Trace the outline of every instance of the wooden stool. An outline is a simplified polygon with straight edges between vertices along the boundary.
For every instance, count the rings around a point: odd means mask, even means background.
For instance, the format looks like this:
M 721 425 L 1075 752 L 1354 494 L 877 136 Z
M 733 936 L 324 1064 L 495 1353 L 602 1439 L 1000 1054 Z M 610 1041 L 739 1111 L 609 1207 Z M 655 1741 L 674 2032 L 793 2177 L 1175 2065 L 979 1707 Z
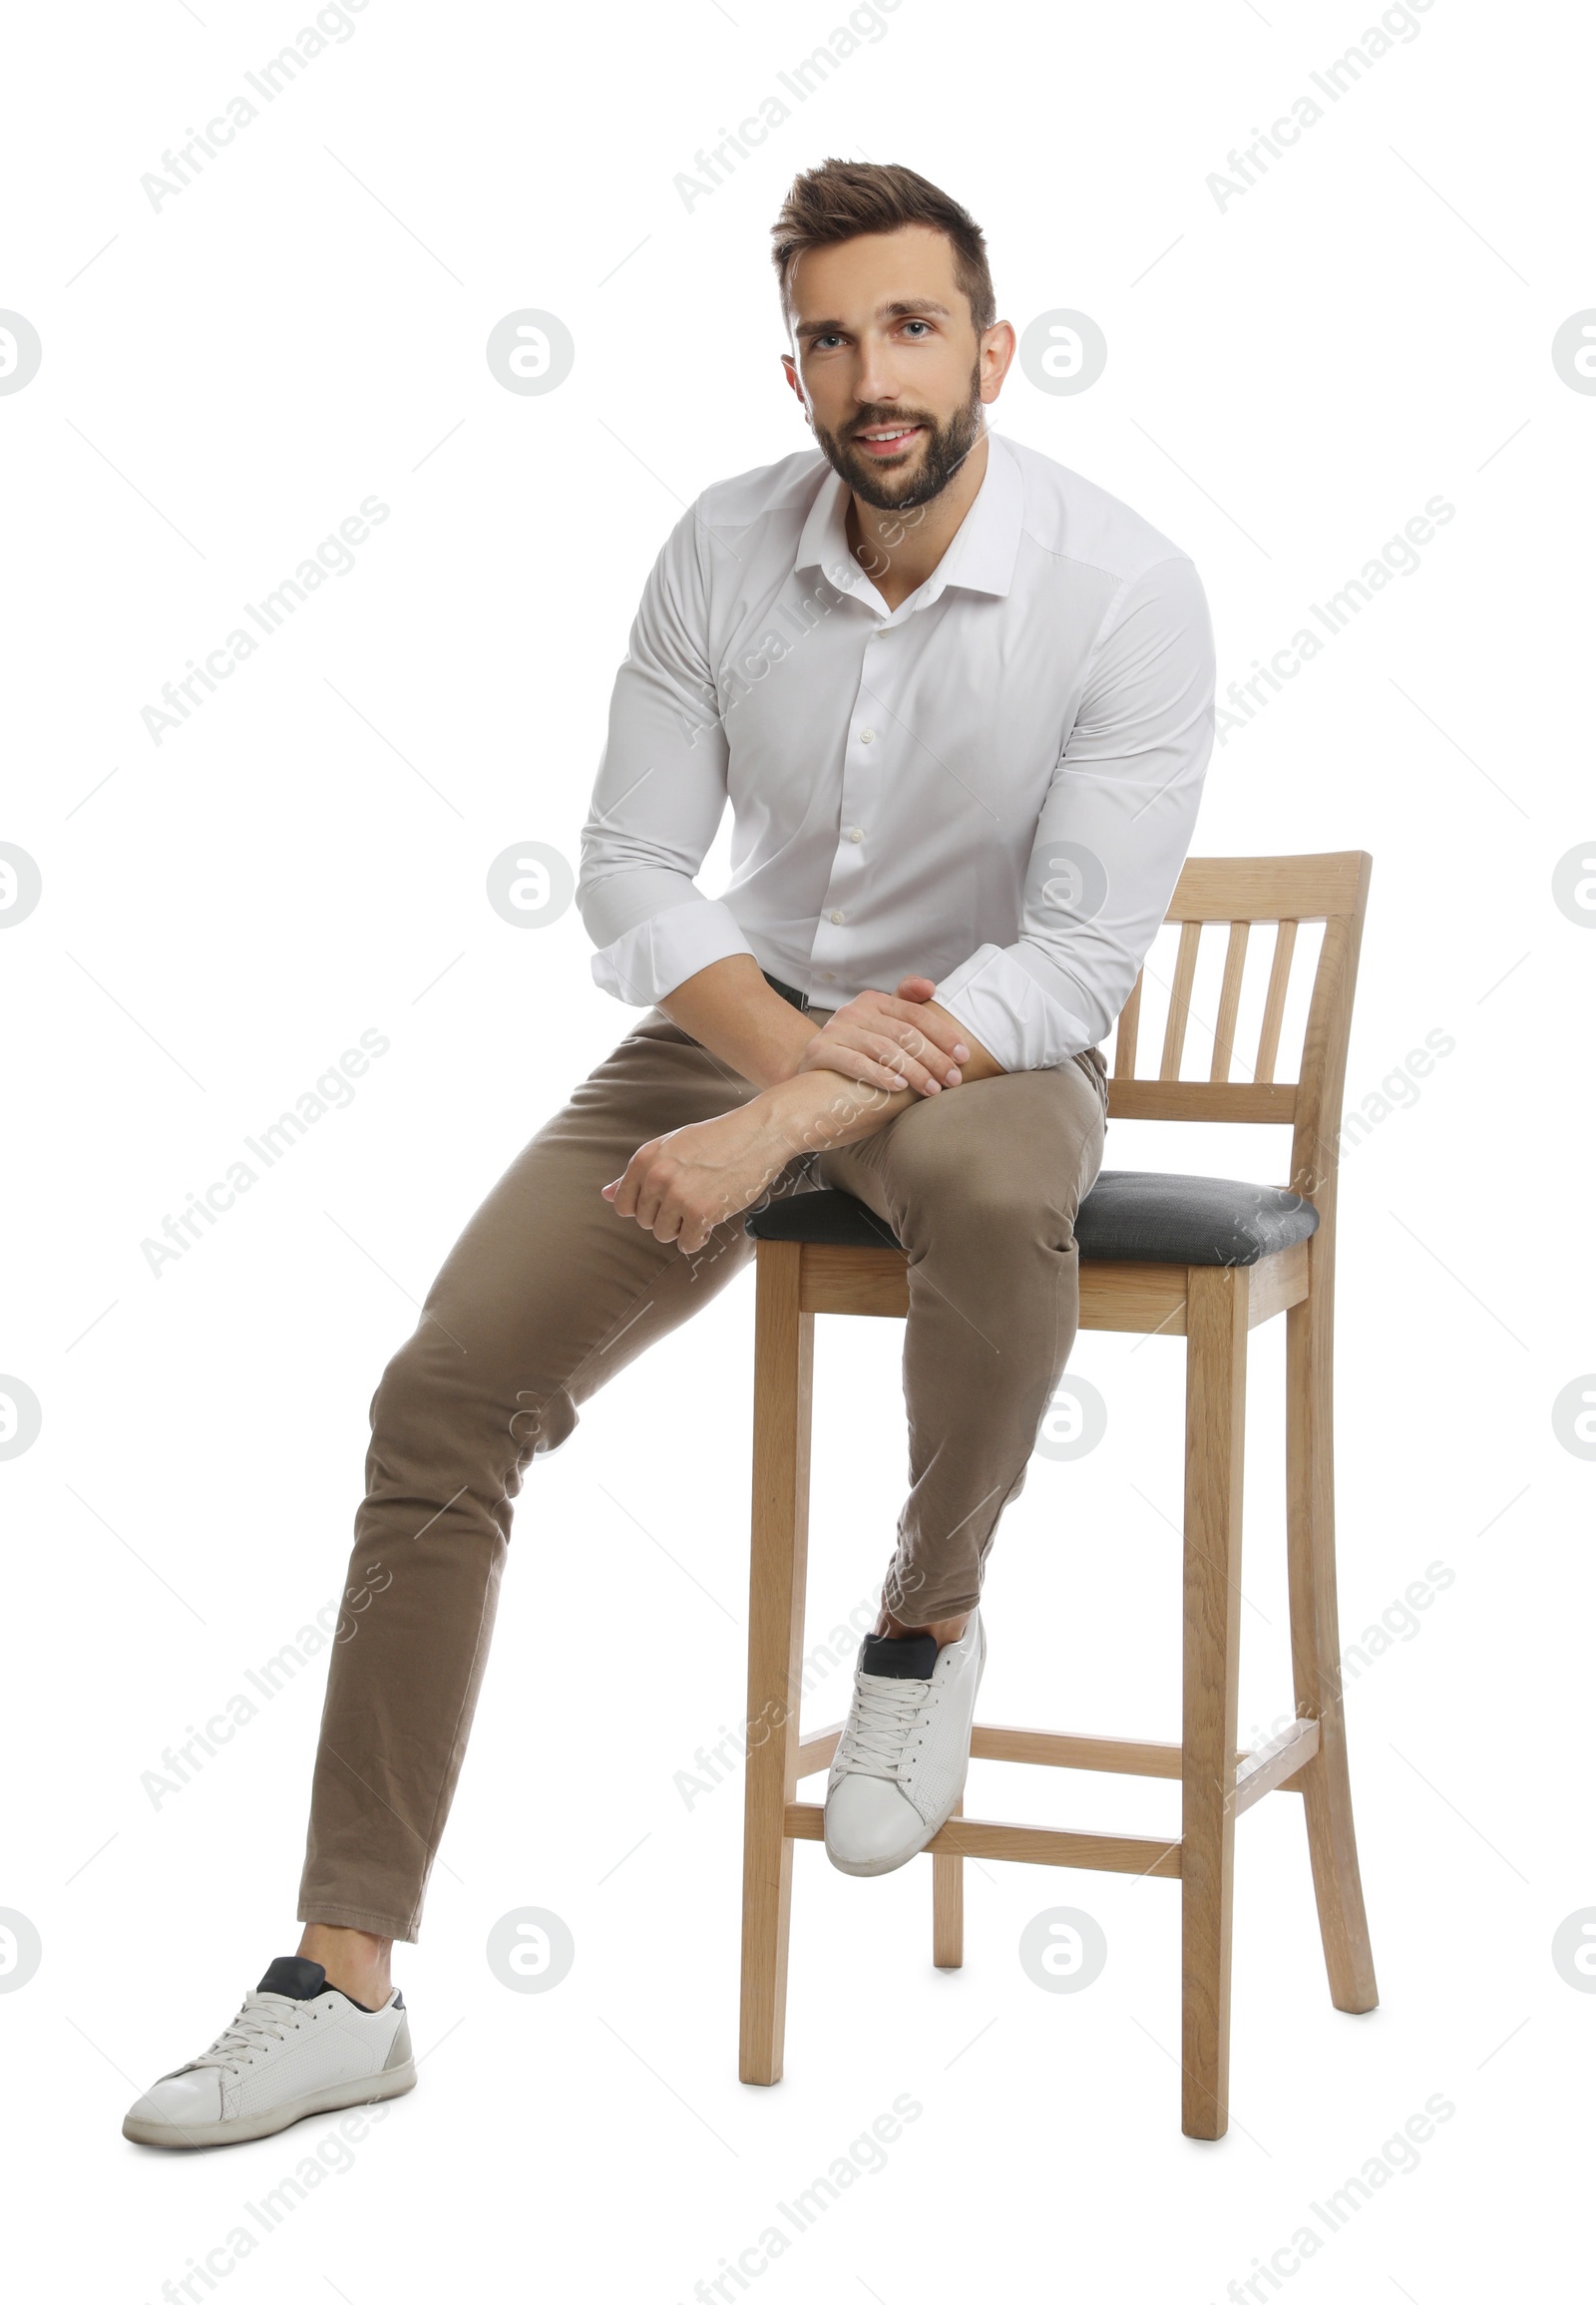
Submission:
M 1332 1428 L 1333 1268 L 1338 1141 L 1352 1002 L 1372 859 L 1351 852 L 1307 857 L 1188 860 L 1167 917 L 1181 929 L 1157 1079 L 1135 1077 L 1141 974 L 1117 1022 L 1109 1106 L 1111 1117 L 1289 1123 L 1293 1129 L 1290 1187 L 1106 1170 L 1079 1210 L 1080 1327 L 1187 1338 L 1182 1740 L 1176 1744 L 976 1725 L 973 1756 L 1180 1779 L 1182 1831 L 1176 1840 L 1037 1828 L 958 1816 L 931 1840 L 936 1965 L 960 1966 L 965 1855 L 1178 1878 L 1182 1897 L 1182 2130 L 1211 2139 L 1226 2131 L 1235 1819 L 1275 1788 L 1302 1795 L 1331 1999 L 1342 2011 L 1369 2012 L 1378 2000 L 1356 1852 L 1344 1730 L 1335 1578 Z M 905 1316 L 908 1259 L 874 1215 L 845 1193 L 793 1195 L 747 1219 L 758 1246 L 747 1722 L 781 1724 L 747 1751 L 740 2078 L 773 2085 L 782 2073 L 793 1841 L 823 1838 L 823 1806 L 796 1799 L 798 1778 L 829 1768 L 842 1725 L 800 1737 L 814 1315 Z M 1240 1548 L 1246 1358 L 1249 1330 L 1283 1312 L 1287 1322 L 1287 1516 L 1295 1723 L 1256 1751 L 1237 1752 Z M 1181 1081 L 1179 1072 L 1203 924 L 1230 923 L 1208 1081 Z M 1230 1079 L 1249 929 L 1258 921 L 1277 924 L 1257 1056 L 1250 1081 Z M 1273 1078 L 1299 922 L 1325 921 L 1296 1083 Z

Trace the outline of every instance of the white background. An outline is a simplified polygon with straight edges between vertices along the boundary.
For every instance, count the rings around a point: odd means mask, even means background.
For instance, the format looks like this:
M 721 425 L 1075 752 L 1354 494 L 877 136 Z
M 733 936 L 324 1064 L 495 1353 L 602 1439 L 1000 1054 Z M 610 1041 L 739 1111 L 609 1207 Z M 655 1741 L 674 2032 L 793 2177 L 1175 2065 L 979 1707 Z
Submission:
M 912 1 L 690 212 L 672 182 L 843 20 L 842 10 L 735 0 L 559 12 L 377 0 L 186 190 L 154 209 L 139 180 L 301 29 L 287 6 L 156 0 L 24 15 L 11 26 L 2 302 L 38 328 L 44 364 L 1 408 L 10 673 L 1 835 L 37 860 L 44 898 L 0 943 L 10 1111 L 0 1365 L 42 1402 L 40 1438 L 2 1465 L 9 1624 L 3 1904 L 41 1933 L 38 1974 L 0 2001 L 9 2251 L 29 2295 L 153 2301 L 243 2222 L 259 2245 L 200 2298 L 690 2297 L 907 2091 L 924 2113 L 747 2292 L 790 2301 L 1019 2295 L 1218 2301 L 1437 2092 L 1455 2113 L 1284 2288 L 1318 2301 L 1554 2293 L 1588 2166 L 1591 1999 L 1553 1969 L 1553 1928 L 1596 1898 L 1583 1778 L 1592 1469 L 1553 1435 L 1553 1397 L 1596 1363 L 1587 1201 L 1592 937 L 1552 902 L 1556 862 L 1592 837 L 1585 575 L 1596 404 L 1554 373 L 1553 332 L 1596 298 L 1589 262 L 1589 29 L 1574 10 L 1438 0 L 1267 175 L 1221 209 L 1205 181 L 1378 17 L 1287 0 L 1038 12 Z M 375 1382 L 465 1217 L 626 1019 L 592 983 L 578 915 L 520 933 L 485 902 L 489 862 L 530 839 L 573 856 L 635 596 L 665 531 L 700 487 L 806 444 L 786 385 L 766 233 L 791 175 L 831 154 L 907 162 L 965 201 L 987 230 L 1002 315 L 1082 309 L 1106 332 L 1107 372 L 1074 398 L 1010 377 L 994 424 L 1117 492 L 1194 555 L 1212 602 L 1223 684 L 1270 654 L 1438 493 L 1456 517 L 1300 678 L 1214 753 L 1195 854 L 1371 849 L 1376 863 L 1346 1097 L 1357 1108 L 1435 1030 L 1456 1046 L 1349 1155 L 1343 1181 L 1337 1381 L 1344 1639 L 1352 1642 L 1436 1561 L 1453 1580 L 1350 1692 L 1354 1785 L 1383 2007 L 1359 2020 L 1329 2006 L 1297 1803 L 1268 1800 L 1239 1830 L 1232 2132 L 1216 2146 L 1178 2132 L 1178 1889 L 1105 1875 L 971 1865 L 967 1967 L 931 1969 L 929 1868 L 857 1883 L 798 1847 L 786 2081 L 765 2093 L 735 2079 L 740 1788 L 684 1802 L 673 1778 L 742 1712 L 752 1280 L 618 1380 L 523 1492 L 491 1673 L 419 1945 L 399 1953 L 424 2079 L 268 2236 L 243 2213 L 336 2131 L 331 2120 L 218 2154 L 157 2156 L 119 2136 L 131 2097 L 210 2039 L 272 1956 L 289 1950 L 324 1656 L 159 1807 L 141 1781 L 338 1590 Z M 1181 1345 L 1090 1336 L 1071 1362 L 1108 1400 L 1108 1436 L 1080 1463 L 1038 1461 L 1000 1533 L 988 1586 L 987 1719 L 1177 1735 Z M 823 1634 L 880 1579 L 904 1474 L 896 1324 L 821 1325 L 810 1625 Z M 1242 1724 L 1287 1713 L 1279 1323 L 1253 1340 Z M 371 1026 L 392 1040 L 358 1090 L 158 1280 L 140 1245 Z M 139 716 L 372 493 L 392 510 L 339 576 L 159 747 Z M 972 1812 L 1175 1831 L 1174 1786 L 975 1765 Z M 1283 1176 L 1283 1136 L 1114 1123 L 1107 1163 Z M 577 1963 L 553 1993 L 509 1993 L 484 1958 L 492 1924 L 528 1904 L 568 1921 Z M 1041 1993 L 1017 1963 L 1021 1927 L 1055 1904 L 1093 1915 L 1110 1955 L 1088 1991 Z M 506 392 L 483 356 L 494 323 L 529 305 L 567 322 L 576 368 L 546 397 Z

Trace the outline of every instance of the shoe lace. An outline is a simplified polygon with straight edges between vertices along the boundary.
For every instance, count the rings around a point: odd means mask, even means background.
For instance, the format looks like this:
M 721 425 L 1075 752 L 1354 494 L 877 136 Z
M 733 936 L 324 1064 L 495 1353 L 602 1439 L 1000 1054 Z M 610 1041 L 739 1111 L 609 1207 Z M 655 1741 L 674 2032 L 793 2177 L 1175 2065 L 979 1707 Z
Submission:
M 255 2057 L 300 2028 L 302 2021 L 297 2004 L 284 2000 L 251 1997 L 243 2004 L 234 2020 L 201 2055 L 191 2061 L 191 2069 L 212 2066 L 237 2073 Z
M 876 1676 L 855 1672 L 855 1703 L 834 1760 L 839 1773 L 858 1773 L 895 1779 L 900 1776 L 919 1739 L 913 1735 L 919 1714 L 933 1690 L 931 1680 Z

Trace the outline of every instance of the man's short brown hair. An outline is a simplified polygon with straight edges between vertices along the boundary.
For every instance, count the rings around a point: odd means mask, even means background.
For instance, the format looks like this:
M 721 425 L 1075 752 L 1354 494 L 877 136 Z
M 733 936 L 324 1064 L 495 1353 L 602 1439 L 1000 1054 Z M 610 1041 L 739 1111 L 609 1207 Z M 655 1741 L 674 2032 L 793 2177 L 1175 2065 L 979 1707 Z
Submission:
M 795 179 L 772 229 L 773 251 L 784 313 L 791 313 L 791 276 L 798 257 L 810 249 L 917 224 L 945 233 L 953 247 L 956 284 L 967 297 L 978 336 L 996 322 L 996 303 L 983 231 L 964 207 L 911 169 L 902 166 L 858 163 L 830 159 Z

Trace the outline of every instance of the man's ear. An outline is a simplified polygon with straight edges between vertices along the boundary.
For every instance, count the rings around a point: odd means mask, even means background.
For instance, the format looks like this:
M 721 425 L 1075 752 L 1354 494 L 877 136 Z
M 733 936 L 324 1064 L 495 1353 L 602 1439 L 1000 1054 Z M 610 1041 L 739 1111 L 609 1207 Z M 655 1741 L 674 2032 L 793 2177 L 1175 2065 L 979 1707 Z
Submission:
M 981 380 L 980 396 L 983 403 L 989 405 L 997 400 L 1017 349 L 1017 340 L 1012 325 L 1005 321 L 998 321 L 983 336 L 980 357 Z
M 786 378 L 800 405 L 806 422 L 812 422 L 809 409 L 797 371 L 795 360 L 791 354 L 782 354 L 780 358 Z

